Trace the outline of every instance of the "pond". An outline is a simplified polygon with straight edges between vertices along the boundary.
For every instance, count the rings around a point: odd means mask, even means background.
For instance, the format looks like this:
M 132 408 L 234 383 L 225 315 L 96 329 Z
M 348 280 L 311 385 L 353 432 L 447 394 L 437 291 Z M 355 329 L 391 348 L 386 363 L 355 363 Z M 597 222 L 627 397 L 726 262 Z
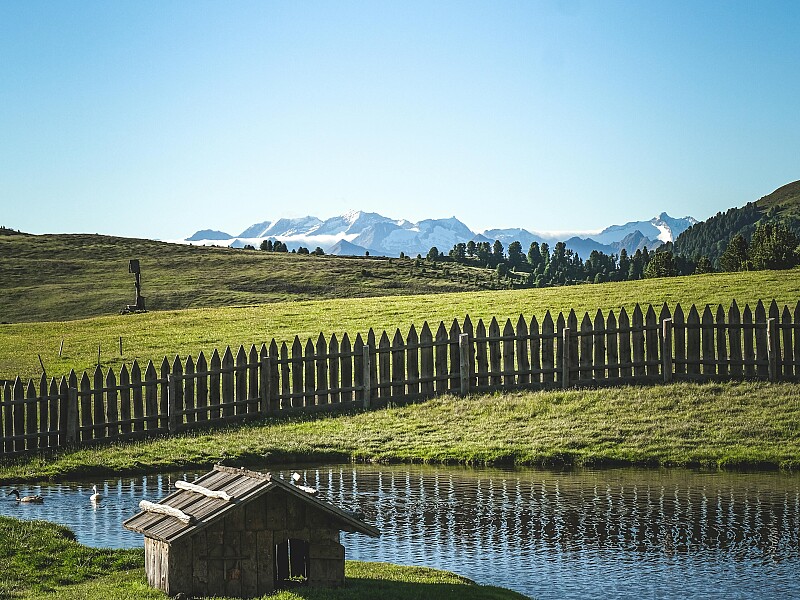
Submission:
M 479 582 L 511 588 L 538 599 L 602 597 L 627 598 L 701 597 L 706 598 L 800 597 L 800 475 L 777 473 L 710 473 L 681 470 L 582 470 L 559 472 L 529 469 L 506 470 L 415 466 L 334 465 L 297 468 L 309 485 L 319 488 L 321 497 L 344 507 L 361 509 L 367 521 L 383 530 L 378 540 L 357 534 L 341 534 L 349 559 L 429 566 L 450 570 Z M 177 478 L 191 481 L 200 474 L 186 473 L 96 481 L 104 499 L 96 508 L 89 501 L 92 482 L 67 482 L 43 486 L 22 486 L 22 493 L 38 493 L 46 497 L 43 505 L 18 505 L 10 498 L 2 498 L 0 514 L 22 518 L 40 518 L 69 525 L 83 544 L 106 547 L 142 547 L 142 536 L 124 530 L 120 523 L 137 512 L 140 499 L 158 500 L 171 491 Z M 272 472 L 288 478 L 292 471 L 271 467 Z

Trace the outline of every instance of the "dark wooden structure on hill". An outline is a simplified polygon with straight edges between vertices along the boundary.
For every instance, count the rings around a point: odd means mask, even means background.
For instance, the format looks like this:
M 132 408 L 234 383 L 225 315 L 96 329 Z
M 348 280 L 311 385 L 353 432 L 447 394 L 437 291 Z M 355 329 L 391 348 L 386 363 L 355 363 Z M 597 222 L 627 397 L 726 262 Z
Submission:
M 181 481 L 175 484 L 179 489 L 156 504 L 142 501 L 141 512 L 124 522 L 123 527 L 145 535 L 145 568 L 149 584 L 170 595 L 256 597 L 279 589 L 298 585 L 333 586 L 344 584 L 344 548 L 339 541 L 340 531 L 360 532 L 372 536 L 380 535 L 379 530 L 367 524 L 352 514 L 317 498 L 286 481 L 268 474 L 216 465 L 212 471 L 191 484 Z

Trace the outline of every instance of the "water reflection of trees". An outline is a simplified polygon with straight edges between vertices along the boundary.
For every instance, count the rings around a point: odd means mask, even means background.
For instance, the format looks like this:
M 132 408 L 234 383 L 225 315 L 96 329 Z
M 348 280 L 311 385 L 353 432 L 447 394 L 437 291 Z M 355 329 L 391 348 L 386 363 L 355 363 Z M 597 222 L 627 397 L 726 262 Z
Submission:
M 669 476 L 642 472 L 637 482 L 635 473 L 620 479 L 612 470 L 605 481 L 603 472 L 585 476 L 507 472 L 471 476 L 457 472 L 387 468 L 381 471 L 353 468 L 336 468 L 306 473 L 331 501 L 347 506 L 358 504 L 370 520 L 376 524 L 393 543 L 413 553 L 436 552 L 435 548 L 457 547 L 460 553 L 480 555 L 508 552 L 521 557 L 550 550 L 567 553 L 598 549 L 669 554 L 717 551 L 778 561 L 797 554 L 800 547 L 800 486 L 797 478 L 780 480 L 776 475 L 739 475 L 727 479 L 704 474 Z

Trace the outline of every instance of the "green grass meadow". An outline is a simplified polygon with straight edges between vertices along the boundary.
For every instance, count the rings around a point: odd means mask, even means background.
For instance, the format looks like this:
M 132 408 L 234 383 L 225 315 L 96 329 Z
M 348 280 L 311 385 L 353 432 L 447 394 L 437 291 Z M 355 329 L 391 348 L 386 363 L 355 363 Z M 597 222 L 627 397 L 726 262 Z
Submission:
M 309 338 L 316 339 L 321 331 L 328 338 L 334 332 L 339 338 L 346 331 L 352 338 L 371 329 L 393 333 L 398 327 L 405 336 L 412 323 L 419 329 L 425 321 L 435 326 L 440 321 L 462 320 L 467 313 L 475 324 L 479 318 L 487 320 L 537 316 L 540 322 L 548 310 L 555 314 L 573 309 L 580 315 L 588 310 L 593 317 L 597 309 L 618 311 L 623 306 L 630 311 L 636 302 L 660 307 L 665 301 L 672 309 L 677 302 L 687 310 L 690 305 L 721 304 L 727 307 L 734 298 L 742 309 L 747 302 L 753 307 L 758 300 L 776 300 L 793 308 L 800 298 L 800 268 L 789 271 L 742 272 L 539 289 L 498 290 L 377 297 L 335 298 L 323 300 L 304 300 L 180 310 L 167 310 L 125 315 L 113 314 L 85 319 L 23 323 L 0 325 L 0 379 L 41 377 L 40 354 L 48 376 L 61 376 L 74 369 L 79 373 L 93 370 L 98 362 L 98 347 L 101 367 L 118 367 L 134 360 L 159 362 L 165 357 L 196 355 L 202 350 L 208 355 L 216 348 L 258 345 L 273 339 L 290 342 L 298 335 L 303 343 Z M 320 257 L 296 257 L 314 261 Z M 121 356 L 119 349 L 120 337 L 123 345 Z

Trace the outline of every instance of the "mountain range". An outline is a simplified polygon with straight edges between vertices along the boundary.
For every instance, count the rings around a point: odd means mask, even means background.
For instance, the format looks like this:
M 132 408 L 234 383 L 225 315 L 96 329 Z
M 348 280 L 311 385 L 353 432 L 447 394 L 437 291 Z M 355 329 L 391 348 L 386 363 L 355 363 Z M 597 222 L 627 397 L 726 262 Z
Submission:
M 312 216 L 297 218 L 285 218 L 253 224 L 236 236 L 206 228 L 181 241 L 189 244 L 240 247 L 250 244 L 257 248 L 266 239 L 284 242 L 290 250 L 303 246 L 312 249 L 320 247 L 329 255 L 358 255 L 399 256 L 401 252 L 409 256 L 424 255 L 434 246 L 446 254 L 455 244 L 469 241 L 493 243 L 497 239 L 506 247 L 513 241 L 519 241 L 525 253 L 532 242 L 548 243 L 551 247 L 560 240 L 584 259 L 594 250 L 618 254 L 623 247 L 629 254 L 644 247 L 652 249 L 675 238 L 698 221 L 691 217 L 674 218 L 665 213 L 646 221 L 634 221 L 619 225 L 612 225 L 598 232 L 568 237 L 551 233 L 539 233 L 520 228 L 496 229 L 474 232 L 455 217 L 444 219 L 426 219 L 416 223 L 403 219 L 395 220 L 372 212 L 353 211 L 325 220 Z

